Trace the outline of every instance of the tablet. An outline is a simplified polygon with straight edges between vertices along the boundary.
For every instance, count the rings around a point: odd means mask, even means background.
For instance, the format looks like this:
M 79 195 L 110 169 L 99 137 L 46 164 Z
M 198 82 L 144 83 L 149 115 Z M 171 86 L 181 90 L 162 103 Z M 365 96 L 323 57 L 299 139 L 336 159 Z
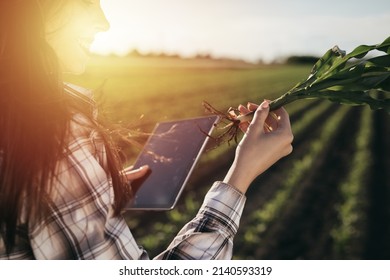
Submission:
M 138 168 L 146 164 L 150 167 L 149 173 L 141 179 L 136 180 L 131 183 L 135 195 L 133 199 L 126 207 L 127 210 L 170 210 L 174 208 L 203 150 L 210 135 L 218 118 L 217 116 L 208 116 L 204 117 L 166 122 L 161 122 L 156 125 L 134 165 L 134 169 Z

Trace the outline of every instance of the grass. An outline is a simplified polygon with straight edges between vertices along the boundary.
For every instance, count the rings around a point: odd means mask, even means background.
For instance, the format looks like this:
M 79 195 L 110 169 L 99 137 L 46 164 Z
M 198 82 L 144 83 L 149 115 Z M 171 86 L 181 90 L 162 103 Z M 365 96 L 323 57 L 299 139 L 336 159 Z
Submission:
M 197 59 L 190 59 L 186 60 L 163 58 L 93 58 L 85 74 L 77 77 L 68 76 L 64 77 L 71 82 L 90 88 L 101 88 L 105 110 L 109 113 L 114 121 L 133 122 L 138 120 L 140 116 L 144 116 L 145 122 L 153 123 L 166 119 L 186 118 L 204 115 L 204 109 L 201 101 L 206 100 L 221 110 L 249 101 L 259 103 L 265 98 L 272 99 L 289 89 L 298 81 L 307 75 L 309 69 L 305 66 L 255 66 L 242 63 L 238 65 L 229 66 L 223 61 L 212 61 Z

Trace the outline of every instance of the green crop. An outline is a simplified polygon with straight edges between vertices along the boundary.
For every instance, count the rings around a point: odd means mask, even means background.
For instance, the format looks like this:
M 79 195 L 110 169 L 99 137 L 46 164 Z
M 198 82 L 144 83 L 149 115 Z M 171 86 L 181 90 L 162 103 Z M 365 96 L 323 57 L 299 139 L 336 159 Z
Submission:
M 351 52 L 347 54 L 336 46 L 326 52 L 316 63 L 313 67 L 307 79 L 299 83 L 287 92 L 278 98 L 270 102 L 270 111 L 275 110 L 291 102 L 302 99 L 327 99 L 333 102 L 352 105 L 369 105 L 372 110 L 384 109 L 390 114 L 390 36 L 383 43 L 375 45 L 361 45 L 357 47 Z M 208 103 L 205 100 L 203 104 L 207 111 L 216 115 L 220 116 L 220 122 L 225 124 L 229 123 L 222 128 L 224 131 L 219 135 L 213 138 L 218 142 L 222 142 L 226 137 L 228 143 L 234 139 L 236 143 L 240 123 L 251 119 L 254 113 L 254 111 L 243 115 L 235 113 L 238 111 L 234 109 L 229 109 L 227 113 L 220 112 Z M 372 55 L 372 50 L 382 55 Z
M 299 99 L 318 98 L 323 99 L 327 99 L 333 102 L 352 105 L 369 105 L 372 110 L 383 109 L 390 113 L 390 36 L 383 43 L 375 45 L 361 45 L 357 47 L 351 52 L 347 54 L 336 46 L 326 52 L 316 63 L 312 69 L 308 78 L 301 82 L 277 99 L 270 102 L 270 109 L 273 110 Z M 377 51 L 380 55 L 372 56 L 372 51 Z

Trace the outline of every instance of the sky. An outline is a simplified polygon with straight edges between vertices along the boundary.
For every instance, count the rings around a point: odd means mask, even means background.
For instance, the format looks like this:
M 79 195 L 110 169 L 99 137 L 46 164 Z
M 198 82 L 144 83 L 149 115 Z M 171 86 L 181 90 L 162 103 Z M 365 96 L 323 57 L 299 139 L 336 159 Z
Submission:
M 380 43 L 390 35 L 390 0 L 329 0 L 325 1 L 311 0 L 101 0 L 101 5 L 111 26 L 109 31 L 98 34 L 91 50 L 96 53 L 124 55 L 135 48 L 145 54 L 150 52 L 157 53 L 178 54 L 184 57 L 189 57 L 199 54 L 209 54 L 215 57 L 229 57 L 254 62 L 261 60 L 267 62 L 293 55 L 312 55 L 319 56 L 335 45 L 348 52 L 359 45 Z

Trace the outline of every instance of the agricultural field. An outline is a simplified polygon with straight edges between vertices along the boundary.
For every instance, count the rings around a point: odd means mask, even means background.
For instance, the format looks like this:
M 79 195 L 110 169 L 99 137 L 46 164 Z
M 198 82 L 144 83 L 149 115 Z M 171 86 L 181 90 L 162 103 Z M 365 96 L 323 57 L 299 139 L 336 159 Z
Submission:
M 331 103 L 327 101 L 306 100 L 292 103 L 285 107 L 290 115 L 294 136 L 294 152 L 276 164 L 254 181 L 247 195 L 247 203 L 235 241 L 234 259 L 390 259 L 390 137 L 390 115 L 382 111 L 372 111 L 366 107 L 353 107 Z M 93 57 L 85 74 L 77 77 L 65 76 L 66 80 L 95 90 L 100 106 L 100 113 L 134 131 L 131 147 L 123 147 L 130 164 L 156 122 L 160 121 L 200 116 L 207 114 L 202 105 L 203 99 L 223 112 L 232 106 L 276 98 L 307 76 L 311 66 L 299 65 L 253 65 L 235 61 L 146 57 L 110 58 Z M 167 212 L 131 211 L 124 215 L 138 243 L 147 249 L 151 257 L 164 250 L 182 226 L 195 215 L 207 190 L 215 180 L 222 180 L 233 159 L 235 144 L 214 147 L 210 140 L 210 146 L 201 159 L 176 208 Z

